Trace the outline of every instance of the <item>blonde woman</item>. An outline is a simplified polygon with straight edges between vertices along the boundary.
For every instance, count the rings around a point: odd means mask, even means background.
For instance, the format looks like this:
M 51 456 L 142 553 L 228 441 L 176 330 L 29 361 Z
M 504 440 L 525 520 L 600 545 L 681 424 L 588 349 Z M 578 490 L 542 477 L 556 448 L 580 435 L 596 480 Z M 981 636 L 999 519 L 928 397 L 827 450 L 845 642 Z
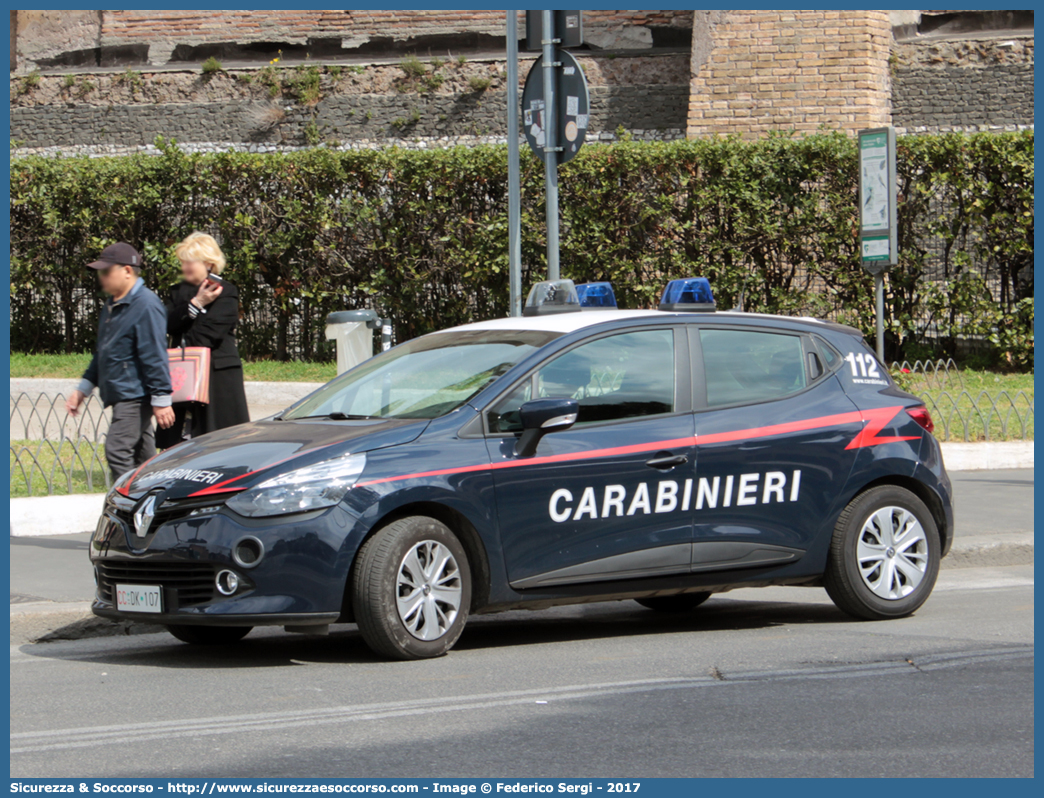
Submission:
M 237 287 L 219 277 L 227 262 L 214 237 L 195 231 L 177 246 L 176 255 L 180 261 L 183 281 L 172 289 L 166 303 L 170 346 L 207 347 L 211 349 L 210 404 L 179 403 L 174 406 L 176 419 L 174 425 L 157 436 L 157 448 L 169 448 L 185 439 L 249 421 L 249 416 L 243 381 L 243 370 L 236 343 L 235 330 L 239 316 L 239 293 Z

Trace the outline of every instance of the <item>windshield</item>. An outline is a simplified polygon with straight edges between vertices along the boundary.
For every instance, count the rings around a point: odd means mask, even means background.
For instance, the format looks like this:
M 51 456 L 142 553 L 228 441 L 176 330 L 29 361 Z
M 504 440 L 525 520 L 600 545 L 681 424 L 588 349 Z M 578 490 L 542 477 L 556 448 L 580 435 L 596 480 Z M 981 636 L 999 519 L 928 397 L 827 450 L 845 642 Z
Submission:
M 282 417 L 286 419 L 317 417 L 345 418 L 433 419 L 452 411 L 466 402 L 529 354 L 557 337 L 558 333 L 531 331 L 473 330 L 432 334 L 410 341 L 371 359 L 340 376 Z

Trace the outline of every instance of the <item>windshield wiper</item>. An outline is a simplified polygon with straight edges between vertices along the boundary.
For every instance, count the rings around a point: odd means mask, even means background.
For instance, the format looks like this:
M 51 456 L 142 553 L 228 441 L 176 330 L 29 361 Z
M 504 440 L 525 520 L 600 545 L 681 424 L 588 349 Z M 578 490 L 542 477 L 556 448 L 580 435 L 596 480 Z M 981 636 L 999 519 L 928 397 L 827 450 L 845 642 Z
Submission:
M 313 415 L 300 417 L 291 418 L 290 420 L 298 420 L 320 418 L 325 418 L 335 420 L 374 420 L 381 417 L 366 415 L 348 414 L 338 411 L 334 411 L 326 414 Z

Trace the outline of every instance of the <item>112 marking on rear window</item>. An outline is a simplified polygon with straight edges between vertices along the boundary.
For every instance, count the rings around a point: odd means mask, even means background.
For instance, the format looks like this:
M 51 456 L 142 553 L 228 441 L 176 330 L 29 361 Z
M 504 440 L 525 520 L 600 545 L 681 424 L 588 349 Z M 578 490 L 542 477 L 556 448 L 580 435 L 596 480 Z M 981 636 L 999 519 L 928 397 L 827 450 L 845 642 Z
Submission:
M 857 384 L 886 386 L 890 383 L 881 374 L 878 368 L 878 360 L 869 352 L 851 352 L 843 359 L 849 364 L 852 374 L 852 382 Z
M 878 368 L 876 359 L 869 353 L 858 353 L 850 352 L 844 359 L 849 363 L 853 377 L 863 377 L 880 378 L 880 374 Z

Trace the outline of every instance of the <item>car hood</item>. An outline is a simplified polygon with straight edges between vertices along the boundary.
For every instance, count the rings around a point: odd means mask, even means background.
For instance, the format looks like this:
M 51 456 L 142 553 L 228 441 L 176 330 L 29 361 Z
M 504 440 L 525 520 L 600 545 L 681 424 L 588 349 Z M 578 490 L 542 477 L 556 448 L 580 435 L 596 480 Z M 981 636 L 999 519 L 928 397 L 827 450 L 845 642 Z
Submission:
M 281 473 L 335 457 L 408 443 L 417 438 L 430 421 L 404 419 L 333 421 L 316 419 L 308 420 L 257 421 L 217 431 L 186 442 L 165 451 L 143 465 L 127 484 L 117 489 L 122 495 L 136 498 L 161 488 L 165 499 L 175 500 L 190 497 L 225 496 Z

